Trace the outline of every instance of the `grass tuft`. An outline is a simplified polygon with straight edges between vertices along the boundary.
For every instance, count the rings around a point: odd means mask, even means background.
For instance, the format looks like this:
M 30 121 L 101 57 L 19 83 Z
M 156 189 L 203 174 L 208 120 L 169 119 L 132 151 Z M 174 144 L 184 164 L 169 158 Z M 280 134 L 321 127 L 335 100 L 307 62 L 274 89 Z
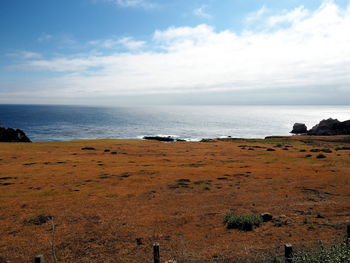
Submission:
M 238 215 L 231 212 L 229 212 L 225 214 L 224 219 L 223 221 L 227 228 L 228 229 L 238 229 L 244 231 L 251 231 L 256 227 L 260 226 L 260 225 L 263 221 L 262 217 L 260 215 L 252 214 L 244 214 Z

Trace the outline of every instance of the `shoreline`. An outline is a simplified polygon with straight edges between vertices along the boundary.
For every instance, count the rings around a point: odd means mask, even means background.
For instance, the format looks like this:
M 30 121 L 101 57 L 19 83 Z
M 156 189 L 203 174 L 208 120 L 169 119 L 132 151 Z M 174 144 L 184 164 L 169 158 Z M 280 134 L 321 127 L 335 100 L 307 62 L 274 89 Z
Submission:
M 310 140 L 315 141 L 317 140 L 333 142 L 341 142 L 350 143 L 350 135 L 334 135 L 326 136 L 304 135 L 274 135 L 270 136 L 267 136 L 263 138 L 253 138 L 233 137 L 223 137 L 203 138 L 196 140 L 185 140 L 183 139 L 177 140 L 178 138 L 171 137 L 175 141 L 160 141 L 165 143 L 186 142 L 196 142 L 219 141 L 238 141 L 242 140 L 251 141 L 255 141 L 278 140 Z M 61 140 L 39 141 L 34 141 L 30 142 L 31 144 L 36 143 L 61 143 L 73 142 L 96 141 L 158 141 L 160 140 L 155 139 L 133 138 L 96 138 L 90 139 L 83 139 Z M 21 143 L 26 144 L 29 142 L 0 142 L 1 143 Z M 167 136 L 163 138 L 169 138 Z M 157 135 L 153 137 L 158 137 Z

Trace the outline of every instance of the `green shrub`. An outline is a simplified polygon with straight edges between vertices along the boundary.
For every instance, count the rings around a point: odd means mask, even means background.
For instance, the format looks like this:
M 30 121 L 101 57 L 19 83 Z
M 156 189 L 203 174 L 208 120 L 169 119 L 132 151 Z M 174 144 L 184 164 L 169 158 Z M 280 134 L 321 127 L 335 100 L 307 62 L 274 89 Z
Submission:
M 320 149 L 311 149 L 310 152 L 320 152 Z
M 327 157 L 323 154 L 319 154 L 315 157 L 319 159 L 325 158 Z
M 260 215 L 252 214 L 244 214 L 238 215 L 231 212 L 227 212 L 224 217 L 224 221 L 223 221 L 227 228 L 228 229 L 238 229 L 244 231 L 251 231 L 256 227 L 260 226 L 260 225 L 263 221 L 262 217 Z
M 316 250 L 312 250 L 308 249 L 308 250 L 297 251 L 294 255 L 294 261 L 292 262 L 299 263 L 325 263 L 346 262 L 350 262 L 350 247 L 348 246 L 347 246 L 346 242 L 344 242 L 333 246 L 329 248 L 324 248 L 322 247 Z
M 342 150 L 350 150 L 350 146 L 339 146 L 338 148 L 337 146 L 335 150 L 337 151 Z

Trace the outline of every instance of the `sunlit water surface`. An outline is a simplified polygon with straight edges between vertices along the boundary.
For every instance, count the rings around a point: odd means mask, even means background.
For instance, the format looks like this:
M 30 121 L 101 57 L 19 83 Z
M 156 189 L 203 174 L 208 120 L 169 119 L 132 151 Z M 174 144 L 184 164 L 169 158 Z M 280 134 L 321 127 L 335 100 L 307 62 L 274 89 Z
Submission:
M 224 137 L 228 136 L 246 138 L 261 138 L 272 135 L 289 135 L 294 122 L 300 122 L 305 123 L 309 129 L 323 119 L 330 118 L 336 118 L 342 121 L 350 119 L 350 106 L 165 106 L 143 107 L 98 107 L 64 106 L 4 105 L 0 105 L 0 126 L 19 128 L 24 130 L 33 141 L 64 141 L 76 139 L 113 138 L 141 138 L 146 135 L 168 135 L 189 140 L 198 140 L 205 138 Z

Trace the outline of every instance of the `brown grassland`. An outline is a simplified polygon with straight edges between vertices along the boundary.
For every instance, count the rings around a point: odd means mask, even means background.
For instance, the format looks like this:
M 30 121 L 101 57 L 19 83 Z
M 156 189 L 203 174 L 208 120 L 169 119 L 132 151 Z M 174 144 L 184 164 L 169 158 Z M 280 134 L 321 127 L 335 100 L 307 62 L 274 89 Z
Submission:
M 45 254 L 48 262 L 54 262 L 53 251 L 56 255 L 57 262 L 151 262 L 153 242 L 160 242 L 162 261 L 174 258 L 187 262 L 194 258 L 201 262 L 205 259 L 242 257 L 275 249 L 280 254 L 282 244 L 308 245 L 314 241 L 341 238 L 350 219 L 350 150 L 336 150 L 336 147 L 350 146 L 349 140 L 344 137 L 304 137 L 294 136 L 261 140 L 241 139 L 211 140 L 207 142 L 184 142 L 164 143 L 156 141 L 132 140 L 85 140 L 66 142 L 24 143 L 0 143 L 0 262 L 31 262 L 35 254 Z M 263 224 L 252 231 L 244 232 L 234 229 L 226 229 L 222 219 L 227 211 L 238 213 L 255 213 L 270 212 L 275 220 Z M 313 149 L 330 149 L 323 152 L 309 152 Z M 316 158 L 321 153 L 326 158 Z

